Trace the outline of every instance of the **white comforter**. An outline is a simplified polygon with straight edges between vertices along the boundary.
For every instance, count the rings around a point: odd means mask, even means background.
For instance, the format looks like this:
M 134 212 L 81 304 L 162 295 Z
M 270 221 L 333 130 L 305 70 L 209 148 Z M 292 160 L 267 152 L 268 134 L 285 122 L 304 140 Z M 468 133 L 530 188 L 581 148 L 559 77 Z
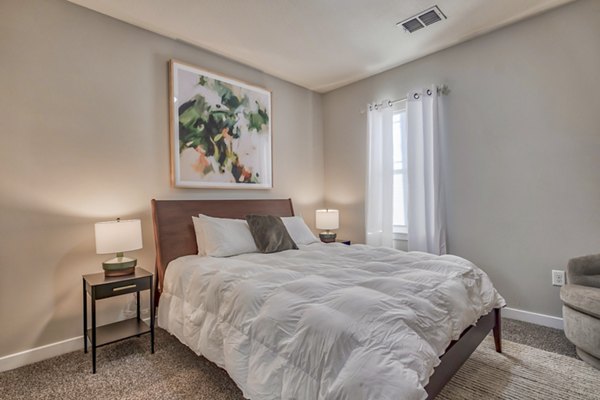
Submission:
M 317 243 L 294 250 L 268 255 L 254 253 L 228 258 L 185 256 L 171 262 L 168 267 L 159 306 L 158 323 L 197 353 L 226 369 L 246 397 L 252 399 L 320 399 L 343 400 L 425 399 L 426 395 L 424 388 L 450 341 L 458 338 L 461 332 L 483 315 L 505 304 L 485 273 L 467 260 L 451 255 L 440 256 L 360 245 L 324 244 Z

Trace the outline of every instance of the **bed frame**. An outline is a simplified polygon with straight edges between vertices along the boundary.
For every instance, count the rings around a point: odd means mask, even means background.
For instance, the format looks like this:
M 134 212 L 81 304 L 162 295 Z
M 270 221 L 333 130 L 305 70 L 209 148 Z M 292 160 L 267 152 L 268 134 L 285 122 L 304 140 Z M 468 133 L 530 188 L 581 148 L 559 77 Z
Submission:
M 197 254 L 197 247 L 193 225 L 191 217 L 201 213 L 215 217 L 243 219 L 247 214 L 272 215 L 283 217 L 294 215 L 291 199 L 239 200 L 156 200 L 152 199 L 152 214 L 154 229 L 154 236 L 156 251 L 156 270 L 158 278 L 155 282 L 156 287 L 155 301 L 157 306 L 162 290 L 164 277 L 166 269 L 170 261 L 185 255 Z M 500 309 L 495 309 L 480 318 L 475 325 L 468 328 L 461 334 L 460 338 L 449 345 L 425 388 L 428 394 L 427 399 L 433 399 L 442 389 L 489 333 L 493 331 L 496 352 L 501 352 L 501 314 Z

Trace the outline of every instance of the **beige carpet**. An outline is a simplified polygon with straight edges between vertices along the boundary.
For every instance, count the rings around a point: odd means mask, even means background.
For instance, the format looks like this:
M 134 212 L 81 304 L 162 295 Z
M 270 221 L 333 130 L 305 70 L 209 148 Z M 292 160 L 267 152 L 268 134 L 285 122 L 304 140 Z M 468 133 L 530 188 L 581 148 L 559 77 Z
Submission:
M 600 371 L 576 359 L 508 341 L 503 341 L 503 355 L 495 352 L 492 339 L 488 337 L 459 371 L 436 399 L 443 400 L 507 399 L 524 400 L 540 400 L 544 399 L 567 400 L 600 399 Z
M 131 400 L 152 399 L 168 399 L 243 400 L 242 395 L 225 372 L 203 358 L 199 357 L 163 330 L 158 330 L 156 354 L 149 355 L 148 337 L 135 338 L 99 349 L 98 373 L 92 376 L 90 357 L 81 351 L 68 354 L 0 374 L 0 399 L 127 399 Z M 495 353 L 492 342 L 486 340 L 437 398 L 441 400 L 534 399 L 600 399 L 600 372 L 576 359 L 506 341 L 504 355 Z

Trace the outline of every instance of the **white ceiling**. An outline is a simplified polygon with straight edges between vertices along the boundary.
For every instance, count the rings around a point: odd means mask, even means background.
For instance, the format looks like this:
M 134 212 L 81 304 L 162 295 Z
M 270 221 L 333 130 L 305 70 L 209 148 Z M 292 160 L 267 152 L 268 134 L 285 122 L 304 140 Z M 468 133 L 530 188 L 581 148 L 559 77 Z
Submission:
M 400 65 L 573 0 L 68 0 L 74 3 L 163 35 L 181 40 L 253 67 L 280 78 L 319 92 L 326 92 Z M 437 4 L 448 18 L 411 34 L 404 32 L 396 23 Z

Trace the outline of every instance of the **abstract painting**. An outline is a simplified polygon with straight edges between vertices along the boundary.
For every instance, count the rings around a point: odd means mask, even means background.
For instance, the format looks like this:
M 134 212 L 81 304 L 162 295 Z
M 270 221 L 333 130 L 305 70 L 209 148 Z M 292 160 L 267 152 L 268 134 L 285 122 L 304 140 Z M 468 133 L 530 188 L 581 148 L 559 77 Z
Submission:
M 271 154 L 271 93 L 267 90 L 210 72 L 172 59 L 169 64 L 170 68 L 170 129 L 171 151 L 171 179 L 174 187 L 201 188 L 267 189 L 272 187 Z

